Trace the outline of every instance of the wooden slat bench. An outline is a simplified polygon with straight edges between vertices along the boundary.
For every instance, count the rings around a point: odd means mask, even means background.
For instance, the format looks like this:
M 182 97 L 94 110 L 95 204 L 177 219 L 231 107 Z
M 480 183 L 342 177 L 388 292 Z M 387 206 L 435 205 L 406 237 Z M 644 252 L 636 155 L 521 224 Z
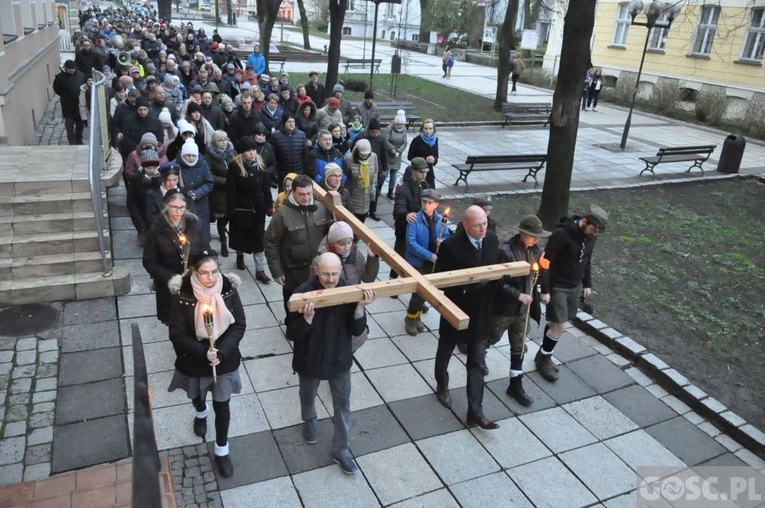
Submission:
M 403 110 L 406 112 L 407 122 L 406 128 L 414 127 L 415 123 L 419 123 L 422 118 L 414 113 L 414 104 L 410 101 L 403 101 L 397 102 L 393 101 L 387 102 L 379 102 L 375 101 L 374 104 L 377 105 L 380 110 L 379 120 L 382 124 L 386 125 L 393 121 L 398 110 Z M 353 108 L 355 109 L 363 103 L 357 101 L 352 103 Z
M 275 55 L 269 55 L 269 65 L 271 64 L 280 63 L 280 71 L 278 72 L 284 72 L 284 68 L 285 64 L 287 61 L 287 57 L 283 56 Z
M 694 167 L 698 167 L 704 175 L 702 164 L 707 161 L 715 149 L 717 145 L 697 145 L 699 146 L 670 147 L 660 148 L 657 152 L 656 156 L 639 158 L 646 163 L 646 167 L 640 172 L 639 176 L 649 170 L 655 178 L 654 168 L 658 165 L 664 163 L 684 162 L 693 161 L 693 163 L 686 172 L 690 172 Z
M 375 71 L 379 74 L 379 70 L 382 60 L 383 59 L 346 59 L 345 64 L 345 72 L 347 73 L 350 68 L 364 68 L 370 65 L 370 64 L 375 66 Z
M 522 170 L 528 170 L 528 171 L 522 182 L 526 182 L 528 177 L 532 177 L 535 182 L 535 188 L 538 184 L 536 174 L 543 169 L 547 158 L 546 154 L 538 154 L 534 155 L 490 155 L 486 156 L 476 155 L 468 156 L 464 164 L 452 164 L 461 173 L 454 185 L 458 185 L 460 180 L 464 182 L 466 191 L 468 190 L 468 184 L 467 179 L 471 172 L 476 171 Z
M 542 123 L 546 127 L 550 120 L 552 106 L 548 103 L 505 103 L 503 106 L 503 114 L 506 120 L 502 127 L 516 123 Z

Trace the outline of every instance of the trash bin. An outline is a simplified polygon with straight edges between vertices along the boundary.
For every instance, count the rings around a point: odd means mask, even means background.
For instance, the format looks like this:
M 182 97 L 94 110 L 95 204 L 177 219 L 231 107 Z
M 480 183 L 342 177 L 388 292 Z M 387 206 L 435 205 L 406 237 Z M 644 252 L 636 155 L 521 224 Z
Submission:
M 725 138 L 718 164 L 717 171 L 724 173 L 738 173 L 746 144 L 746 140 L 742 134 L 730 134 Z
M 392 58 L 391 65 L 391 74 L 400 74 L 401 72 L 401 58 L 398 54 L 394 54 Z

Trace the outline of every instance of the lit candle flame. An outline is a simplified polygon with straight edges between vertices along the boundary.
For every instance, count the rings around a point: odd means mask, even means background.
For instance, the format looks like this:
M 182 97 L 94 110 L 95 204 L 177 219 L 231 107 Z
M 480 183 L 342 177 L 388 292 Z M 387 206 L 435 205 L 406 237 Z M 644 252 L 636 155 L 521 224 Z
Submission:
M 536 272 L 539 271 L 539 264 L 535 262 L 532 266 L 532 271 Z
M 451 208 L 447 206 L 443 213 L 443 217 L 446 218 L 447 218 L 450 216 Z
M 187 238 L 185 234 L 181 234 L 180 236 L 179 234 L 179 241 L 181 245 L 184 245 L 189 242 L 188 241 Z
M 203 314 L 208 315 L 212 315 L 213 311 L 212 306 L 209 304 L 204 304 L 203 307 Z

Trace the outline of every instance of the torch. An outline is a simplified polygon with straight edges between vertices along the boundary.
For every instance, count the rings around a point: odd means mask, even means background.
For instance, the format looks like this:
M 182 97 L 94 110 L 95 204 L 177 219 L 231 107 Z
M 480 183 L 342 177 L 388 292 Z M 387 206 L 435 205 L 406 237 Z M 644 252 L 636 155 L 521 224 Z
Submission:
M 183 267 L 183 274 L 188 270 L 188 264 L 190 252 L 190 242 L 185 234 L 181 234 L 179 237 L 179 243 L 181 247 L 182 251 Z
M 450 207 L 446 207 L 443 213 L 441 221 L 441 229 L 437 241 L 435 254 L 437 255 L 440 248 L 440 246 L 445 229 L 446 230 L 451 209 Z M 435 264 L 434 262 L 431 274 L 435 271 Z
M 543 253 L 539 260 L 531 265 L 530 278 L 531 282 L 530 287 L 531 288 L 530 292 L 532 296 L 539 278 L 541 269 L 548 269 L 550 265 L 549 261 L 545 257 Z M 524 323 L 524 332 L 522 336 L 525 340 L 527 335 L 530 313 L 531 304 L 528 304 L 526 309 L 526 313 Z
M 215 341 L 213 338 L 213 327 L 214 323 L 212 306 L 208 304 L 204 304 L 203 311 L 203 319 L 205 328 L 208 335 L 209 346 L 211 351 L 214 349 Z M 215 364 L 212 367 L 213 377 L 213 382 L 217 384 L 217 374 Z

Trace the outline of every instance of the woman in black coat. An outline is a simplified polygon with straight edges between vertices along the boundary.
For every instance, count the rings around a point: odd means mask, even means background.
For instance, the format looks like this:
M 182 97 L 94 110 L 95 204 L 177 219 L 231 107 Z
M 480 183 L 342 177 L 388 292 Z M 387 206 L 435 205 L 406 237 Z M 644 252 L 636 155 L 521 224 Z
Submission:
M 212 141 L 208 146 L 205 156 L 213 178 L 213 188 L 210 194 L 209 202 L 211 218 L 215 219 L 221 245 L 220 256 L 228 257 L 227 237 L 226 230 L 228 223 L 226 201 L 226 181 L 229 165 L 232 161 L 235 153 L 234 147 L 225 131 L 217 130 L 213 133 Z
M 187 211 L 187 198 L 176 189 L 166 192 L 164 200 L 164 209 L 161 215 L 157 218 L 149 229 L 145 241 L 143 256 L 143 266 L 152 278 L 156 296 L 157 312 L 158 319 L 165 324 L 169 324 L 171 298 L 168 284 L 172 276 L 182 274 L 183 270 L 183 240 L 188 241 L 190 246 L 190 255 L 209 248 L 209 244 L 203 242 L 200 222 L 197 217 Z
M 164 209 L 164 199 L 167 192 L 172 189 L 180 188 L 180 168 L 176 162 L 172 161 L 163 164 L 159 167 L 160 179 L 159 185 L 148 190 L 146 200 L 146 210 L 147 224 L 149 228 L 162 213 Z
M 266 262 L 264 251 L 265 216 L 273 214 L 273 201 L 270 189 L 270 180 L 263 161 L 257 153 L 255 140 L 251 135 L 241 139 L 240 144 L 242 151 L 229 166 L 226 185 L 227 197 L 227 213 L 230 223 L 230 247 L 237 252 L 237 269 L 245 270 L 244 252 L 252 253 L 256 268 L 256 280 L 266 284 L 272 280 L 265 273 Z
M 422 122 L 420 129 L 420 134 L 413 139 L 409 147 L 407 158 L 410 162 L 417 157 L 422 157 L 427 162 L 429 170 L 425 180 L 432 189 L 435 189 L 435 182 L 434 167 L 438 162 L 439 153 L 438 142 L 434 121 L 431 119 L 427 119 Z
M 207 432 L 207 418 L 209 411 L 206 401 L 207 393 L 211 391 L 215 416 L 215 462 L 222 477 L 233 476 L 233 467 L 229 454 L 228 433 L 230 421 L 229 401 L 232 394 L 241 393 L 242 385 L 238 369 L 242 360 L 238 345 L 245 334 L 246 322 L 243 307 L 236 289 L 241 280 L 234 275 L 224 277 L 220 272 L 216 252 L 204 250 L 191 257 L 191 270 L 184 275 L 176 275 L 171 279 L 170 288 L 173 294 L 170 328 L 170 339 L 177 356 L 174 376 L 167 390 L 183 389 L 192 401 L 196 411 L 193 426 L 194 433 L 204 439 Z M 209 333 L 205 324 L 205 313 L 212 317 L 212 326 Z M 210 333 L 215 347 L 210 348 L 210 338 Z
M 277 165 L 275 156 L 272 145 L 267 140 L 268 130 L 262 122 L 258 122 L 255 127 L 253 135 L 255 142 L 256 151 L 263 161 L 265 170 L 269 176 L 271 185 L 273 187 L 278 187 L 280 182 L 278 182 Z

